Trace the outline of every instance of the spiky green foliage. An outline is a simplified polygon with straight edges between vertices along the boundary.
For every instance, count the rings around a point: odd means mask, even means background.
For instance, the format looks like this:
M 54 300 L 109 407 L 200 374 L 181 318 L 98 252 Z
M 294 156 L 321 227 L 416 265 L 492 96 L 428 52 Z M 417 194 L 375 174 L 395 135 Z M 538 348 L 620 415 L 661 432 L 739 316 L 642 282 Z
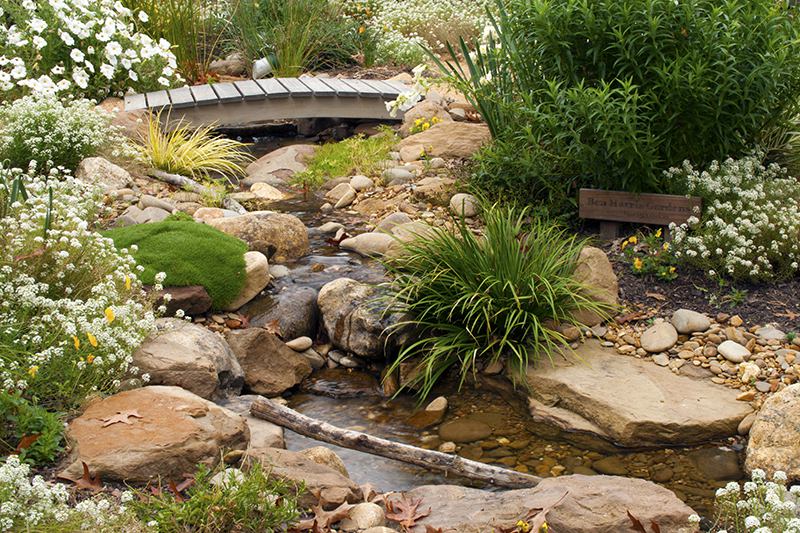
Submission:
M 484 210 L 485 230 L 482 236 L 476 236 L 463 220 L 459 220 L 455 233 L 439 227 L 402 246 L 404 252 L 396 259 L 387 261 L 388 270 L 394 276 L 395 308 L 413 318 L 398 327 L 413 326 L 418 330 L 417 341 L 405 347 L 391 368 L 396 370 L 402 362 L 419 360 L 418 373 L 409 385 L 425 397 L 439 378 L 452 366 L 458 369 L 462 383 L 476 368 L 478 362 L 489 363 L 505 357 L 518 376 L 522 375 L 529 364 L 537 362 L 566 341 L 556 327 L 560 324 L 577 324 L 574 315 L 577 311 L 593 311 L 603 315 L 609 308 L 587 296 L 587 288 L 573 278 L 577 259 L 584 242 L 559 227 L 539 218 L 529 218 L 529 209 L 492 206 Z
M 245 266 L 244 255 L 248 246 L 242 241 L 207 225 L 188 220 L 171 218 L 161 222 L 136 225 L 107 231 L 103 234 L 112 239 L 118 249 L 130 249 L 134 244 L 139 248 L 131 252 L 137 263 L 145 268 L 140 277 L 144 284 L 153 284 L 157 273 L 166 272 L 165 286 L 183 286 L 202 285 L 210 295 L 215 309 L 220 309 L 231 303 L 239 294 L 245 283 Z

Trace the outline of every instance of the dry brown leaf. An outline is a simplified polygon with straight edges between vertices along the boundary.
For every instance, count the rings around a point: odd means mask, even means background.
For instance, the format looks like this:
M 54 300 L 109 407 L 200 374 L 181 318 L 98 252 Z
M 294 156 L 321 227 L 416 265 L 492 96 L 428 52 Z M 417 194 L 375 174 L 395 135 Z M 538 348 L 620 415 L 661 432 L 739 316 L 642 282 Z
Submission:
M 349 511 L 355 506 L 345 502 L 340 505 L 335 509 L 331 511 L 325 511 L 321 505 L 311 507 L 314 517 L 300 521 L 295 528 L 299 531 L 310 531 L 313 533 L 327 533 L 330 529 L 332 525 L 348 517 Z
M 563 494 L 561 498 L 552 504 L 538 512 L 537 514 L 530 519 L 531 531 L 538 532 L 546 522 L 547 515 L 551 510 L 562 502 L 568 495 L 568 491 Z
M 426 529 L 425 533 L 443 533 L 443 529 L 441 528 L 434 528 L 433 526 L 427 525 L 426 524 Z
M 18 455 L 19 453 L 28 448 L 32 445 L 38 440 L 41 435 L 39 434 L 32 434 L 30 435 L 26 435 L 22 437 L 17 446 L 14 453 Z
M 90 473 L 88 465 L 84 462 L 82 462 L 83 472 L 83 476 L 79 479 L 73 481 L 75 487 L 80 490 L 90 490 L 94 492 L 99 492 L 103 490 L 103 484 L 99 474 L 93 477 Z
M 667 300 L 667 296 L 663 294 L 654 292 L 646 292 L 645 294 L 647 297 L 655 299 L 662 302 Z
M 275 335 L 281 337 L 281 329 L 279 320 L 275 319 L 265 324 L 263 327 L 266 331 Z
M 131 418 L 131 417 L 140 419 L 143 418 L 138 412 L 138 410 L 130 410 L 126 411 L 118 411 L 117 414 L 110 417 L 101 419 L 104 423 L 102 427 L 107 427 L 116 423 L 122 423 L 127 425 L 131 425 L 133 423 L 127 419 Z
M 642 523 L 637 518 L 633 516 L 631 512 L 628 509 L 627 514 L 632 523 L 632 529 L 639 533 L 647 533 L 647 532 Z
M 791 321 L 796 321 L 799 317 L 800 319 L 800 314 L 793 312 L 792 310 L 786 309 L 784 313 L 775 313 L 776 316 L 788 318 Z
M 390 501 L 386 500 L 386 518 L 397 523 L 406 528 L 410 528 L 415 526 L 417 521 L 431 514 L 431 508 L 426 511 L 420 512 L 418 509 L 422 502 L 422 499 L 407 498 L 404 493 L 399 500 Z

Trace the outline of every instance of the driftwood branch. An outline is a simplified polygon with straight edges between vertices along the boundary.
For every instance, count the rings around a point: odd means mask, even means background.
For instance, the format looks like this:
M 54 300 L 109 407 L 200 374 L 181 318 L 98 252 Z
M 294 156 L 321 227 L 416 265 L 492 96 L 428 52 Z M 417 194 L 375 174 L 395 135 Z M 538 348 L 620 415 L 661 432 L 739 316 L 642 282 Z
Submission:
M 169 173 L 158 169 L 151 169 L 147 172 L 149 176 L 169 184 L 194 192 L 202 194 L 207 188 L 198 182 L 187 177 L 176 174 Z
M 411 446 L 368 435 L 357 431 L 341 429 L 329 424 L 303 415 L 292 409 L 269 400 L 259 399 L 251 404 L 251 415 L 286 428 L 313 439 L 360 451 L 475 480 L 506 488 L 524 488 L 536 486 L 542 478 L 470 460 L 457 456 Z

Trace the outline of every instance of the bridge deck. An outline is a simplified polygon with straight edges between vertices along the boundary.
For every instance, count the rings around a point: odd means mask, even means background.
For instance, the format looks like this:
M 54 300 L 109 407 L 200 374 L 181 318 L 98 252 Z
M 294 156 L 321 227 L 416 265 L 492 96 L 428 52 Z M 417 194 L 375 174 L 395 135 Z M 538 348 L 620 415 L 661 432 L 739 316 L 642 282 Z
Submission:
M 125 97 L 125 107 L 127 111 L 146 109 L 158 112 L 164 110 L 170 123 L 185 120 L 197 126 L 211 124 L 226 126 L 239 126 L 283 119 L 330 118 L 391 120 L 384 103 L 393 100 L 409 87 L 400 82 L 393 81 L 301 77 L 297 78 L 273 78 L 210 84 L 131 95 Z

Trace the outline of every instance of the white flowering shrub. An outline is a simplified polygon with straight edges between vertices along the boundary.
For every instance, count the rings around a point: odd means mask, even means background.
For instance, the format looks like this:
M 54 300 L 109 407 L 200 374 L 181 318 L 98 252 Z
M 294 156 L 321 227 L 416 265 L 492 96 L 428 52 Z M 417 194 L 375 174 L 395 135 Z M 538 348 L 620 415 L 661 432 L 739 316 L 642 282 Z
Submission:
M 703 212 L 701 217 L 693 216 L 684 224 L 673 228 L 675 254 L 678 259 L 703 269 L 711 276 L 724 276 L 737 280 L 765 281 L 793 276 L 797 273 L 800 259 L 800 182 L 787 176 L 785 171 L 776 165 L 763 166 L 757 156 L 737 160 L 729 159 L 721 163 L 713 162 L 706 171 L 697 171 L 686 161 L 681 168 L 673 168 L 666 172 L 668 180 L 683 180 L 688 194 L 703 197 Z
M 774 473 L 773 481 L 767 481 L 765 471 L 755 468 L 751 474 L 752 480 L 741 484 L 732 481 L 724 487 L 717 490 L 715 504 L 717 512 L 716 524 L 710 530 L 717 533 L 800 533 L 800 519 L 798 515 L 798 498 L 800 498 L 800 486 L 786 487 L 787 475 L 780 471 Z M 700 523 L 700 516 L 694 515 L 688 519 L 694 523 Z
M 348 12 L 365 12 L 369 14 L 367 25 L 377 39 L 377 62 L 404 65 L 416 65 L 425 59 L 424 47 L 440 50 L 446 42 L 456 42 L 461 36 L 467 40 L 477 37 L 488 21 L 486 11 L 487 7 L 495 5 L 493 0 L 400 0 L 388 1 L 366 0 L 343 0 Z
M 48 483 L 39 475 L 30 478 L 30 466 L 21 462 L 17 456 L 11 455 L 0 463 L 0 532 L 15 531 L 74 531 L 94 529 L 101 527 L 101 531 L 117 530 L 121 523 L 129 524 L 133 520 L 124 504 L 131 501 L 133 496 L 130 492 L 121 493 L 120 503 L 104 498 L 82 500 L 73 507 L 69 506 L 69 494 L 65 485 Z
M 139 91 L 168 87 L 178 82 L 175 57 L 170 51 L 170 43 L 163 39 L 156 43 L 144 33 L 136 32 L 135 22 L 138 17 L 145 21 L 147 16 L 142 13 L 135 15 L 118 1 L 108 0 L 0 0 L 0 96 L 13 98 L 29 92 L 67 94 L 74 96 L 101 99 L 111 94 L 122 95 L 127 88 Z
M 55 169 L 47 176 L 28 174 L 19 169 L 7 170 L 0 168 L 0 205 L 6 212 L 0 220 L 0 347 L 0 388 L 22 391 L 25 397 L 37 399 L 41 405 L 61 409 L 76 406 L 91 393 L 113 391 L 124 377 L 138 371 L 132 365 L 132 353 L 153 329 L 155 318 L 137 275 L 141 270 L 127 251 L 118 252 L 111 241 L 89 227 L 100 208 L 100 191 L 73 178 L 66 171 Z M 15 178 L 22 178 L 28 199 L 20 198 L 11 203 L 4 201 L 4 191 Z
M 135 151 L 124 136 L 115 131 L 111 125 L 111 116 L 97 107 L 89 100 L 78 100 L 64 103 L 54 95 L 31 95 L 9 102 L 0 107 L 0 159 L 6 167 L 28 168 L 33 160 L 39 168 L 63 167 L 74 170 L 81 160 L 104 151 L 113 157 L 132 157 Z

